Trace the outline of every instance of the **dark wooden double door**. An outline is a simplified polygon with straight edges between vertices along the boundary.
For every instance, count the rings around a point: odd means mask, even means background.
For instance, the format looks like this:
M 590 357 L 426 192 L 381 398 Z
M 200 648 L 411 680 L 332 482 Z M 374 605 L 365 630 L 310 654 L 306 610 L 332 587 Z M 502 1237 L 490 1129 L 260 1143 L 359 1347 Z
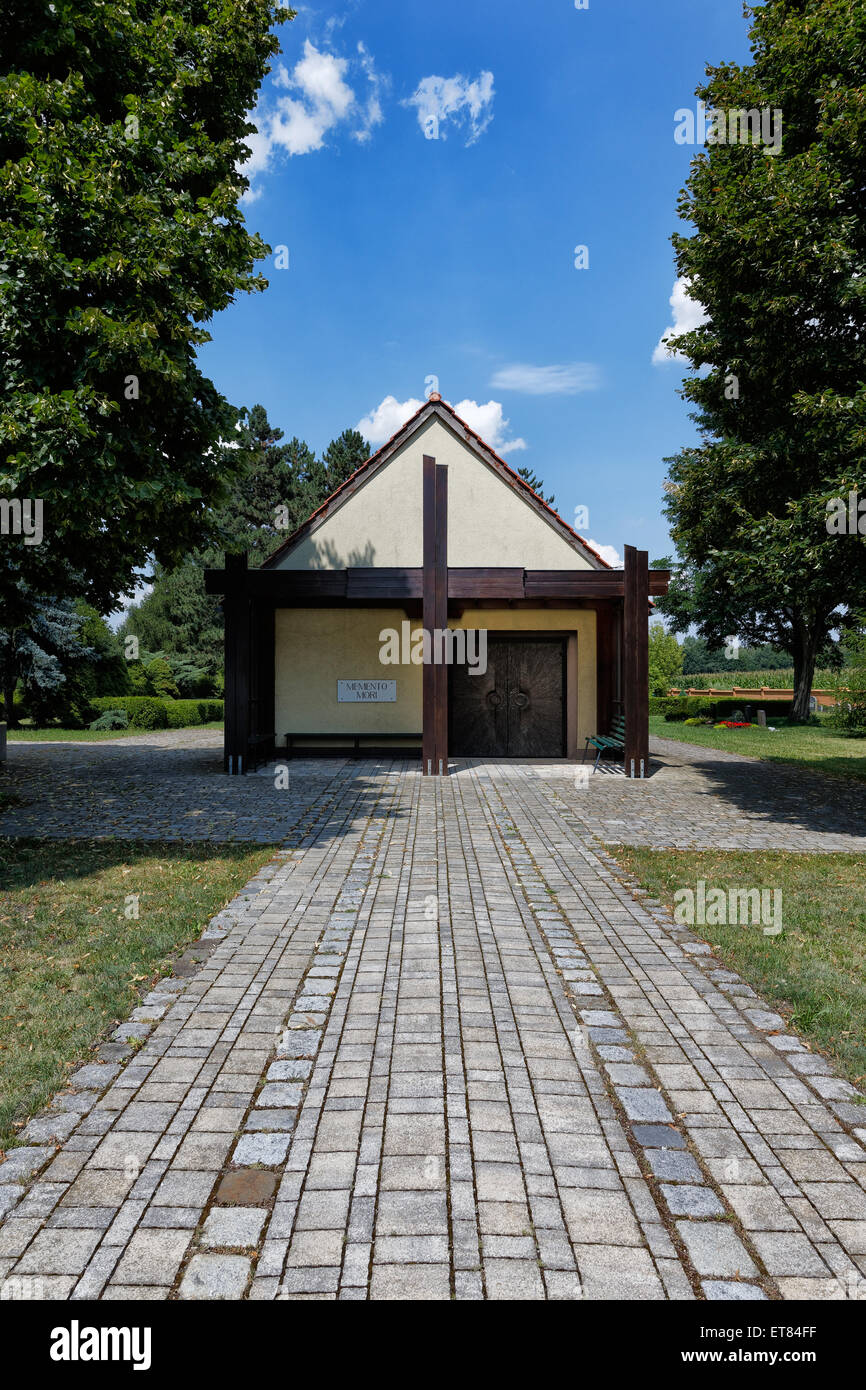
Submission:
M 565 755 L 565 639 L 542 636 L 488 636 L 487 671 L 482 675 L 471 675 L 469 667 L 456 665 L 449 668 L 449 752 L 456 756 L 497 757 L 561 757 Z

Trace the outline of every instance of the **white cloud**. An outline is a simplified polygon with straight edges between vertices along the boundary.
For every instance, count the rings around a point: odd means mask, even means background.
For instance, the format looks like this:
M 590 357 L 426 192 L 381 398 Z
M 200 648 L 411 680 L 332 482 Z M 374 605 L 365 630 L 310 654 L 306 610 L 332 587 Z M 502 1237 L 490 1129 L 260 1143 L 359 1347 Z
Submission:
M 597 367 L 590 363 L 575 362 L 568 364 L 537 366 L 526 364 L 514 364 L 501 368 L 494 374 L 490 384 L 492 388 L 532 395 L 573 395 L 598 389 L 600 385 L 600 374 Z
M 605 561 L 614 568 L 623 568 L 623 560 L 614 546 L 603 544 L 589 538 L 586 543 L 593 548 L 601 557 Z
M 380 405 L 357 423 L 356 428 L 373 446 L 379 446 L 389 440 L 420 408 L 425 402 L 412 398 L 400 403 L 392 394 L 384 398 Z
M 672 350 L 667 345 L 668 339 L 696 328 L 708 320 L 708 316 L 703 306 L 696 300 L 691 298 L 688 292 L 688 280 L 684 277 L 680 277 L 675 282 L 669 302 L 673 311 L 673 324 L 666 329 L 654 350 L 652 358 L 653 364 L 658 365 L 671 361 L 688 361 L 683 354 Z
M 482 404 L 467 399 L 456 404 L 453 409 L 492 449 L 501 454 L 527 449 L 526 443 L 522 438 L 508 439 L 509 421 L 504 417 L 502 404 L 492 400 Z M 411 398 L 399 403 L 393 395 L 389 395 L 373 410 L 356 424 L 356 429 L 375 446 L 380 446 L 393 436 L 424 404 L 422 400 Z
M 446 125 L 467 131 L 466 146 L 474 144 L 487 128 L 493 118 L 494 80 L 492 72 L 482 71 L 474 82 L 460 75 L 448 78 L 432 75 L 422 79 L 412 97 L 404 101 L 403 105 L 416 107 L 420 127 L 427 140 L 447 139 Z
M 359 60 L 369 84 L 367 100 L 364 106 L 364 117 L 362 126 L 353 132 L 353 137 L 360 143 L 366 143 L 371 137 L 373 129 L 384 121 L 381 98 L 384 89 L 388 84 L 387 79 L 377 72 L 371 56 L 363 43 L 359 41 L 358 46 Z
M 463 400 L 453 407 L 458 416 L 468 425 L 493 449 L 498 453 L 503 454 L 525 450 L 528 446 L 522 438 L 508 439 L 509 421 L 504 416 L 502 403 L 491 400 L 484 404 L 479 404 L 471 400 Z
M 252 180 L 271 169 L 278 152 L 293 156 L 308 154 L 321 149 L 337 126 L 347 128 L 352 137 L 362 143 L 369 139 L 372 131 L 383 119 L 380 93 L 386 81 L 376 70 L 372 57 L 361 42 L 357 47 L 357 58 L 351 59 L 320 50 L 308 38 L 302 57 L 291 72 L 284 64 L 278 65 L 272 85 L 289 93 L 276 96 L 271 103 L 261 103 L 250 118 L 257 131 L 245 139 L 251 155 L 240 167 L 243 174 Z M 346 79 L 354 66 L 367 81 L 367 93 L 360 97 Z M 261 186 L 254 183 L 244 199 L 250 203 L 260 196 Z

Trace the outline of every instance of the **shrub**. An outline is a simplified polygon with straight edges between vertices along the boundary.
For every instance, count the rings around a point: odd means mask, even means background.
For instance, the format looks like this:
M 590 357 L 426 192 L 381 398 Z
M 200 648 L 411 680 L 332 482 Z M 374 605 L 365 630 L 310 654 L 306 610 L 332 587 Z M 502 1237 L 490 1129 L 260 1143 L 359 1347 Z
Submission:
M 837 704 L 827 717 L 827 725 L 850 737 L 863 737 L 866 733 L 866 631 L 861 614 L 860 626 L 844 636 L 843 643 L 849 655 L 850 664 L 840 675 L 836 684 Z
M 132 696 L 137 697 L 153 696 L 154 691 L 143 664 L 139 661 L 130 663 L 128 671 Z
M 126 696 L 122 697 L 99 697 L 92 702 L 97 713 L 112 710 L 123 710 L 134 727 L 142 727 L 135 722 L 135 714 L 142 706 L 155 704 L 162 707 L 167 721 L 161 727 L 182 728 L 213 721 L 221 721 L 223 717 L 223 702 L 219 700 L 159 700 L 154 697 Z
M 98 712 L 81 681 L 70 675 L 61 686 L 50 690 L 31 689 L 28 693 L 28 712 L 36 727 L 46 728 L 56 723 L 64 728 L 77 729 L 86 728 Z
M 649 699 L 649 713 L 652 715 L 666 715 L 669 711 L 678 707 L 679 701 L 676 697 L 660 696 L 653 696 L 651 695 Z
M 146 676 L 156 695 L 163 697 L 177 698 L 180 694 L 168 661 L 160 657 L 156 657 L 146 666 Z
M 682 697 L 678 699 L 669 699 L 667 703 L 670 707 L 665 713 L 665 722 L 683 722 L 687 719 L 713 713 L 713 701 L 700 697 Z
M 132 727 L 147 730 L 162 729 L 168 727 L 168 720 L 165 703 L 156 699 L 143 699 L 133 714 L 130 722 Z
M 762 707 L 767 715 L 768 722 L 776 723 L 791 716 L 792 702 L 775 700 L 762 702 L 759 695 L 750 700 L 748 696 L 740 696 L 736 699 L 721 699 L 705 702 L 711 704 L 712 714 L 716 720 L 723 720 L 731 717 L 736 710 L 744 714 L 746 705 L 751 705 L 753 712 Z
M 185 700 L 174 700 L 165 702 L 165 706 L 169 728 L 178 729 L 198 725 L 204 722 L 202 715 L 203 702 L 189 699 Z
M 90 729 L 95 731 L 110 730 L 126 730 L 129 725 L 129 720 L 125 711 L 121 709 L 109 709 L 102 714 L 89 725 Z

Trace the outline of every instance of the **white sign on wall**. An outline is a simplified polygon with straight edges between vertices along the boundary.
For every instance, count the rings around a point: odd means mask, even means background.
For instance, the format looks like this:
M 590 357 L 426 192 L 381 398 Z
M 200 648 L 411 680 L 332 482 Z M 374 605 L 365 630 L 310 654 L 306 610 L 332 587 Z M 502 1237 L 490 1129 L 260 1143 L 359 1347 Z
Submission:
M 375 703 L 396 702 L 396 680 L 337 680 L 337 698 L 339 703 Z

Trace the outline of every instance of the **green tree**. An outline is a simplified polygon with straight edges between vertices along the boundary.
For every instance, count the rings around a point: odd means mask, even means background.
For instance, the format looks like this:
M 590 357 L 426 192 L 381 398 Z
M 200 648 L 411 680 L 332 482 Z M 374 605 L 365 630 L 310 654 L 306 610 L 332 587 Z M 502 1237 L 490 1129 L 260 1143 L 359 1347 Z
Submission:
M 829 724 L 851 735 L 861 737 L 866 736 L 866 611 L 855 615 L 853 625 L 842 639 L 847 659 L 845 668 L 837 680 L 837 704 L 828 717 Z
M 213 513 L 211 527 L 220 544 L 189 553 L 183 563 L 171 569 L 157 565 L 151 593 L 129 610 L 121 634 L 138 637 L 142 652 L 159 653 L 168 658 L 176 683 L 182 684 L 178 663 L 182 659 L 210 682 L 215 682 L 222 665 L 223 620 L 219 599 L 204 592 L 204 568 L 221 566 L 224 552 L 248 551 L 251 565 L 260 564 L 335 488 L 324 460 L 319 460 L 307 444 L 296 437 L 284 444 L 282 431 L 271 424 L 263 406 L 257 405 L 242 413 L 234 440 L 223 448 L 234 455 L 235 478 L 225 502 Z M 347 430 L 329 448 L 332 458 L 347 460 L 351 451 L 367 451 L 362 438 Z M 143 687 L 149 684 L 144 670 L 134 676 Z M 196 685 L 195 673 L 184 678 Z
M 795 675 L 794 716 L 805 720 L 816 659 L 834 631 L 850 623 L 849 610 L 866 599 L 866 536 L 828 533 L 827 504 L 866 484 L 866 220 L 862 190 L 866 184 L 866 53 L 862 7 L 847 0 L 771 0 L 750 9 L 753 63 L 713 67 L 698 94 L 711 110 L 726 113 L 729 134 L 737 113 L 772 111 L 784 122 L 782 148 L 776 154 L 752 134 L 745 143 L 712 143 L 696 157 L 678 209 L 695 233 L 674 235 L 678 271 L 707 313 L 707 321 L 674 341 L 696 371 L 684 384 L 684 394 L 695 406 L 701 441 L 669 460 L 666 509 L 682 564 L 659 608 L 681 632 L 692 626 L 716 649 L 733 633 L 749 645 L 770 644 L 791 653 Z
M 92 654 L 87 663 L 86 671 L 82 670 L 81 675 L 93 697 L 131 693 L 128 668 L 118 636 L 108 626 L 104 618 L 91 607 L 79 600 L 75 606 L 84 619 L 79 634 L 79 640 Z
M 99 614 L 81 600 L 27 598 L 28 620 L 19 626 L 0 629 L 0 682 L 4 703 L 4 715 L 11 726 L 15 721 L 14 691 L 19 685 L 26 710 L 39 724 L 58 719 L 66 727 L 79 727 L 90 718 L 89 701 L 98 696 L 130 693 L 132 688 L 119 640 Z
M 214 552 L 205 557 L 195 555 L 173 570 L 158 569 L 151 591 L 142 601 L 130 608 L 120 630 L 123 638 L 134 636 L 138 638 L 140 655 L 159 652 L 170 658 L 174 656 L 185 657 L 213 681 L 222 666 L 223 623 L 219 599 L 205 593 L 203 574 L 206 560 L 216 566 L 222 562 L 221 553 Z
M 363 464 L 370 457 L 371 451 L 370 445 L 356 429 L 346 429 L 328 445 L 323 457 L 323 461 L 327 470 L 328 492 L 332 492 Z
M 264 289 L 267 281 L 253 269 L 270 248 L 246 230 L 238 203 L 249 183 L 237 169 L 247 153 L 248 112 L 279 43 L 271 27 L 294 15 L 276 0 L 7 0 L 0 14 L 0 304 L 0 496 L 43 500 L 45 537 L 41 545 L 4 545 L 0 554 L 0 598 L 7 621 L 18 623 L 26 594 L 79 593 L 105 613 L 152 558 L 171 564 L 202 541 L 231 460 L 214 467 L 218 441 L 228 437 L 236 414 L 198 367 L 195 352 L 210 336 L 203 325 L 240 292 Z
M 257 404 L 248 411 L 242 411 L 237 438 L 236 457 L 237 470 L 227 499 L 217 510 L 215 516 L 216 530 L 224 547 L 230 549 L 250 549 L 252 533 L 263 531 L 262 545 L 272 548 L 276 542 L 280 508 L 287 506 L 292 493 L 293 471 L 289 445 L 283 443 L 283 430 L 271 425 L 264 407 Z
M 527 483 L 529 487 L 551 507 L 555 506 L 555 497 L 551 495 L 547 497 L 544 496 L 544 482 L 527 466 L 525 465 L 517 470 L 518 475 Z
M 683 671 L 683 648 L 674 635 L 666 631 L 661 622 L 650 623 L 649 632 L 649 689 L 651 695 L 665 695 Z

